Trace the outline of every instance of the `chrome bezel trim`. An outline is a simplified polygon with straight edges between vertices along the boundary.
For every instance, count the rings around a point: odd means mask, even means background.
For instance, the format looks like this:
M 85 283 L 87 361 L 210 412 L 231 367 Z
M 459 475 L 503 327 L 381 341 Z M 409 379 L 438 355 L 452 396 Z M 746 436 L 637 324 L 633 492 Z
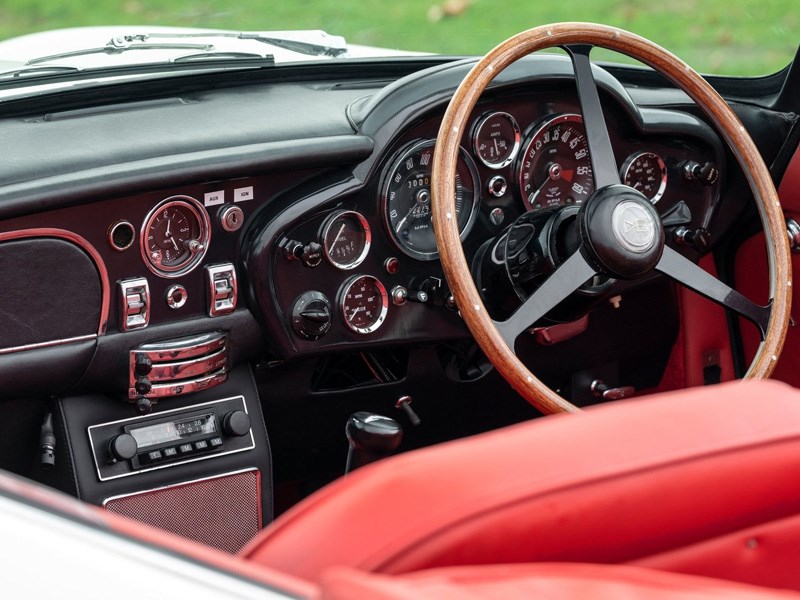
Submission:
M 234 265 L 230 263 L 221 263 L 223 264 L 209 265 L 205 267 L 207 284 L 208 298 L 208 316 L 213 317 L 229 314 L 235 310 L 238 304 L 238 284 L 236 271 Z M 231 288 L 231 294 L 228 301 L 229 305 L 221 308 L 217 308 L 217 296 L 215 283 L 216 281 L 215 277 L 220 274 L 228 275 Z
M 135 360 L 134 353 L 146 353 L 152 360 L 167 361 L 181 360 L 204 355 L 222 348 L 226 343 L 226 333 L 216 331 L 188 337 L 174 339 L 162 342 L 153 342 L 142 345 L 130 351 L 132 365 Z
M 0 349 L 0 355 L 15 352 L 54 346 L 96 338 L 106 332 L 108 320 L 110 297 L 110 284 L 107 270 L 101 255 L 85 238 L 70 231 L 54 228 L 33 228 L 0 233 L 0 242 L 40 237 L 63 239 L 78 246 L 87 253 L 97 269 L 101 282 L 101 309 L 98 327 L 96 334 L 91 334 L 28 344 Z
M 140 253 L 145 264 L 150 271 L 162 278 L 176 278 L 184 275 L 195 269 L 202 261 L 208 250 L 211 239 L 211 228 L 209 215 L 201 202 L 192 197 L 183 195 L 175 195 L 167 198 L 156 204 L 148 213 L 143 222 L 140 232 Z M 158 212 L 164 209 L 176 205 L 185 206 L 195 217 L 199 226 L 200 242 L 202 249 L 198 250 L 190 250 L 190 257 L 181 264 L 174 266 L 157 265 L 152 259 L 146 247 L 147 232 Z
M 191 379 L 168 382 L 154 383 L 151 387 L 150 391 L 145 394 L 139 394 L 132 386 L 128 390 L 129 402 L 135 402 L 139 397 L 154 398 L 159 399 L 180 396 L 206 390 L 217 386 L 227 381 L 228 373 L 228 367 L 225 365 L 215 371 L 202 376 Z
M 325 256 L 330 263 L 335 267 L 344 270 L 352 270 L 364 261 L 370 250 L 372 237 L 371 230 L 366 219 L 361 213 L 351 210 L 341 210 L 330 215 L 323 224 L 320 236 Z M 332 225 L 335 221 L 344 216 L 351 216 L 355 217 L 365 234 L 365 240 L 364 247 L 359 255 L 354 261 L 347 263 L 336 261 L 330 254 L 332 247 L 328 245 L 328 234 Z
M 658 189 L 653 197 L 647 199 L 654 205 L 662 198 L 666 189 L 668 178 L 668 170 L 664 161 L 659 155 L 648 151 L 633 153 L 624 162 L 620 172 L 622 183 L 626 186 L 625 180 L 628 176 L 628 172 L 635 161 L 642 157 L 648 156 L 656 159 L 657 165 L 661 172 L 661 181 Z
M 133 279 L 123 280 L 118 283 L 120 300 L 120 328 L 122 332 L 133 330 L 142 329 L 146 328 L 149 324 L 151 305 L 151 299 L 148 280 L 142 277 Z M 127 298 L 128 291 L 138 288 L 142 288 L 144 296 L 143 300 L 145 310 L 142 316 L 142 321 L 131 324 L 128 323 L 127 307 L 128 309 Z
M 134 226 L 128 220 L 118 220 L 109 227 L 107 234 L 109 244 L 112 249 L 116 251 L 121 252 L 126 250 L 133 246 L 136 240 L 136 231 Z M 120 246 L 115 243 L 113 237 L 118 228 L 123 226 L 130 228 L 131 236 L 131 241 L 126 245 Z
M 105 498 L 100 505 L 105 508 L 107 504 L 113 501 L 121 499 L 159 491 L 211 480 L 234 475 L 256 471 L 261 471 L 255 466 L 246 468 L 191 480 L 137 491 L 125 494 L 121 494 Z
M 474 126 L 472 138 L 473 149 L 477 157 L 483 164 L 489 168 L 497 170 L 506 167 L 514 161 L 521 146 L 522 139 L 520 126 L 516 120 L 511 114 L 501 111 L 496 111 L 484 115 L 479 118 Z M 496 117 L 505 118 L 511 125 L 514 132 L 514 139 L 512 148 L 508 157 L 498 162 L 493 162 L 486 159 L 482 156 L 479 150 L 479 144 L 482 128 L 487 124 L 489 120 Z
M 422 139 L 408 144 L 395 154 L 388 169 L 384 170 L 381 181 L 381 208 L 383 224 L 393 244 L 406 255 L 421 261 L 431 261 L 439 258 L 438 249 L 428 252 L 417 250 L 409 247 L 399 239 L 394 229 L 391 225 L 389 214 L 389 187 L 396 171 L 405 160 L 411 155 L 426 147 L 434 148 L 436 141 L 431 139 Z M 463 147 L 459 146 L 459 160 L 464 162 L 470 172 L 473 186 L 473 197 L 469 207 L 470 213 L 468 219 L 460 233 L 460 240 L 464 241 L 471 229 L 477 217 L 481 197 L 480 180 L 477 167 L 470 155 Z
M 166 293 L 166 302 L 169 307 L 174 310 L 182 308 L 186 303 L 188 299 L 188 293 L 186 289 L 183 285 L 177 284 L 169 287 Z M 181 299 L 176 302 L 173 298 L 173 294 L 180 291 L 182 295 Z
M 250 445 L 242 448 L 191 458 L 177 462 L 140 469 L 132 472 L 108 477 L 103 477 L 100 471 L 99 464 L 92 438 L 91 431 L 98 428 L 145 419 L 151 419 L 177 412 L 197 409 L 215 404 L 240 398 L 245 412 L 249 415 L 246 399 L 243 395 L 237 395 L 186 407 L 160 411 L 156 414 L 144 415 L 94 425 L 87 427 L 87 434 L 92 455 L 95 465 L 97 475 L 100 481 L 107 481 L 132 476 L 151 471 L 163 469 L 185 464 L 251 450 L 255 447 L 255 443 L 252 428 L 249 433 L 250 439 Z
M 377 330 L 384 322 L 388 313 L 388 309 L 389 299 L 387 290 L 381 281 L 375 277 L 370 275 L 357 275 L 352 277 L 343 284 L 342 289 L 339 295 L 339 303 L 341 310 L 341 315 L 345 324 L 351 331 L 361 334 L 368 334 Z M 381 295 L 381 310 L 379 315 L 372 324 L 366 327 L 359 327 L 353 326 L 347 318 L 344 299 L 350 289 L 356 282 L 363 278 L 370 279 L 374 281 L 378 290 Z

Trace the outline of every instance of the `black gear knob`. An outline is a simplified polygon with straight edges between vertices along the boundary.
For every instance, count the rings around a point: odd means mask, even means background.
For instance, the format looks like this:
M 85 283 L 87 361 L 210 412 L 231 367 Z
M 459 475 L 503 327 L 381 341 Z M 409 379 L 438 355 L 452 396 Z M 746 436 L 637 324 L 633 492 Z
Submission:
M 346 431 L 349 447 L 345 473 L 385 457 L 397 449 L 402 440 L 403 432 L 399 423 L 391 418 L 364 411 L 359 411 L 350 416 L 346 425 Z

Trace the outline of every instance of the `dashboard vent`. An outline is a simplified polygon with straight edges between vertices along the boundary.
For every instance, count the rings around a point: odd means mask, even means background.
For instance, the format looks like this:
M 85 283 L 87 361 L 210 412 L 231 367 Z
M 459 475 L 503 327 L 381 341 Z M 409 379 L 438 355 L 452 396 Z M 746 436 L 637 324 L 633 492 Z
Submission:
M 129 363 L 129 382 L 128 397 L 133 401 L 142 397 L 156 399 L 187 394 L 214 387 L 227 380 L 228 366 L 228 355 L 227 336 L 219 331 L 143 345 L 130 352 Z

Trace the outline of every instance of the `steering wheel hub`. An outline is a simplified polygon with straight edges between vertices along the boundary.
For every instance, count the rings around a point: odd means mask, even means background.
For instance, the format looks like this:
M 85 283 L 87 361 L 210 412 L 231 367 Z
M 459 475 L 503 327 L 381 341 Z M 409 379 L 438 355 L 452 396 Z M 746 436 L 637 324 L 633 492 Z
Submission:
M 631 279 L 639 277 L 654 269 L 662 255 L 665 239 L 664 231 L 659 217 L 654 207 L 640 192 L 623 185 L 612 185 L 600 189 L 584 204 L 578 218 L 580 234 L 589 259 L 603 271 L 615 278 Z

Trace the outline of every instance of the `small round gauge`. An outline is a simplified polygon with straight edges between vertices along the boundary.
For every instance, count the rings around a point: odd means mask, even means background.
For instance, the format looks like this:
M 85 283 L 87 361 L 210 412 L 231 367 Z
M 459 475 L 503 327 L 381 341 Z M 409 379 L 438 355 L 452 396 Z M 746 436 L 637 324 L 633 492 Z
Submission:
M 622 183 L 639 191 L 654 204 L 663 196 L 667 183 L 667 168 L 662 158 L 653 152 L 640 152 L 631 155 L 626 160 L 621 169 Z
M 500 169 L 510 164 L 516 155 L 521 143 L 521 133 L 518 123 L 510 114 L 503 112 L 494 112 L 482 117 L 475 126 L 473 132 L 473 146 L 475 153 L 483 164 L 492 169 Z
M 531 131 L 523 145 L 524 150 L 520 158 L 518 178 L 520 190 L 527 209 L 534 210 L 547 207 L 580 204 L 588 198 L 594 190 L 594 182 L 588 144 L 582 117 L 576 114 L 563 114 L 546 120 Z
M 369 251 L 371 240 L 371 232 L 367 221 L 360 213 L 353 211 L 339 211 L 329 216 L 323 224 L 321 232 L 321 237 L 325 255 L 331 264 L 340 269 L 347 270 L 352 269 L 362 263 Z
M 344 321 L 348 328 L 357 333 L 366 334 L 373 332 L 378 329 L 385 320 L 388 310 L 388 294 L 385 287 L 377 278 L 366 275 L 353 277 L 344 284 L 340 296 L 340 304 Z
M 383 180 L 383 205 L 385 224 L 392 238 L 400 250 L 411 257 L 421 260 L 435 260 L 438 256 L 431 215 L 431 182 L 432 162 L 435 140 L 424 140 L 412 144 L 400 152 L 387 171 Z M 455 199 L 458 224 L 462 239 L 466 236 L 475 218 L 480 193 L 476 166 L 464 149 L 460 148 L 456 172 Z
M 164 200 L 151 210 L 143 224 L 140 237 L 141 254 L 148 268 L 160 277 L 173 278 L 186 274 L 200 263 L 207 250 L 210 239 L 210 229 L 209 218 L 202 205 L 196 199 L 186 196 L 174 196 Z

